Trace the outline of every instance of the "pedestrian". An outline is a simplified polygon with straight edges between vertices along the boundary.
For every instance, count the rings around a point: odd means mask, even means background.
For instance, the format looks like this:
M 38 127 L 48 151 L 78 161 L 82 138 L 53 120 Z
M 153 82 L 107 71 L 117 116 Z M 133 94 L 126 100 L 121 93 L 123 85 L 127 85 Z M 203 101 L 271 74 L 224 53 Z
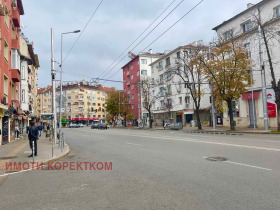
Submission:
M 47 126 L 47 130 L 50 130 L 50 127 L 48 123 Z
M 38 132 L 40 138 L 41 136 L 42 130 L 43 128 L 41 124 L 38 126 Z
M 29 144 L 32 151 L 32 154 L 29 156 L 27 157 L 33 157 L 33 153 L 36 157 L 37 155 L 37 146 L 38 134 L 38 130 L 36 126 L 35 126 L 33 122 L 30 123 L 29 135 L 28 133 Z M 33 149 L 33 143 L 34 145 L 34 152 Z
M 15 137 L 16 139 L 19 138 L 19 128 L 17 124 L 15 127 Z
M 163 125 L 162 123 L 164 129 L 165 127 L 165 121 L 163 119 Z
M 30 133 L 29 132 L 29 126 L 27 124 L 26 129 L 26 134 Z

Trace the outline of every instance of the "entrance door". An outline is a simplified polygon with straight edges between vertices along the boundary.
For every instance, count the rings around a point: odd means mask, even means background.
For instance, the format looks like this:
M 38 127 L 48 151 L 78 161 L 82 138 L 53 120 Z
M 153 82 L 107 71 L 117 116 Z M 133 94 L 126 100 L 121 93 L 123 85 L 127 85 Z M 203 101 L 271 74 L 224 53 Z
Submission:
M 254 123 L 255 124 L 257 128 L 256 113 L 255 101 L 254 99 L 252 104 L 252 100 L 248 100 L 249 109 L 249 113 L 250 125 L 247 127 L 252 128 L 254 127 Z
M 8 143 L 9 139 L 8 141 L 8 117 L 4 117 L 2 123 L 3 121 L 2 130 L 2 144 L 4 144 Z
M 187 114 L 185 115 L 186 117 L 186 123 L 189 123 L 190 125 L 190 123 L 193 119 L 193 115 L 191 114 Z

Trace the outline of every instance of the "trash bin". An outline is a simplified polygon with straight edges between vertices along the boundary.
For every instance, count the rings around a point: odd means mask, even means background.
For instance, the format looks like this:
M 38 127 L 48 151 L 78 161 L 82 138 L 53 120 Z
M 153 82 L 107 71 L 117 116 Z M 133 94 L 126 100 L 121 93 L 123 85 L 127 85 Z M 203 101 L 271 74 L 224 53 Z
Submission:
M 46 132 L 46 138 L 50 138 L 51 134 L 51 132 L 52 131 L 48 130 Z

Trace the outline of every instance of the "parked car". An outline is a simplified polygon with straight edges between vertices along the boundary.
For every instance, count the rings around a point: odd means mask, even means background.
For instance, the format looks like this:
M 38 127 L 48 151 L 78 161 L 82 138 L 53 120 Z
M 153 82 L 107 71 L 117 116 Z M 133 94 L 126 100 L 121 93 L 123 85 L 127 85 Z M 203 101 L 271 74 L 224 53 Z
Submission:
M 100 123 L 98 129 L 107 129 L 107 125 L 105 123 L 101 123 L 101 125 Z
M 180 122 L 178 123 L 171 123 L 169 127 L 170 127 L 171 130 L 178 130 L 183 128 L 183 124 Z
M 99 123 L 95 123 L 91 125 L 91 129 L 99 129 Z
M 79 126 L 80 127 L 84 127 L 84 124 L 80 123 Z
M 69 128 L 78 128 L 80 126 L 78 124 L 72 123 L 69 125 Z

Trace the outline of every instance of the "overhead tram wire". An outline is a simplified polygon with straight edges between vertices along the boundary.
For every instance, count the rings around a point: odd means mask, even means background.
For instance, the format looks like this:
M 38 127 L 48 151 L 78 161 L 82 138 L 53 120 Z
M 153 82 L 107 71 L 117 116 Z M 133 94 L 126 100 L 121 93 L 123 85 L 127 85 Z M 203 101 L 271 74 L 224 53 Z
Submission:
M 174 23 L 166 30 L 161 34 L 146 47 L 141 51 L 139 52 L 143 52 L 144 51 L 155 42 L 161 37 L 168 31 L 172 28 L 180 21 L 185 17 L 198 6 L 205 0 L 202 0 L 199 2 L 186 13 L 179 19 Z M 117 72 L 118 74 L 118 69 L 114 74 L 109 77 L 108 79 L 112 78 Z M 121 61 L 125 58 L 126 57 L 124 57 Z
M 81 32 L 72 46 L 67 54 L 64 58 L 62 62 L 63 64 L 71 52 L 72 50 L 75 46 L 82 35 L 90 22 L 98 10 L 104 0 L 101 0 L 97 7 L 86 24 Z
M 146 35 L 133 47 L 130 51 L 134 50 L 137 46 L 149 36 L 163 21 L 178 7 L 184 0 L 182 0 L 176 5 L 177 6 L 173 8 L 159 23 Z M 118 63 L 113 66 L 114 67 L 110 69 L 110 71 L 105 74 L 102 78 L 103 78 L 111 72 L 112 72 L 115 67 L 125 58 L 126 58 L 126 54 Z
M 129 46 L 116 58 L 112 64 L 109 64 L 111 65 L 107 67 L 106 70 L 101 73 L 98 77 L 99 78 L 108 70 L 109 70 L 112 65 L 125 53 L 127 52 L 127 51 L 139 38 L 152 26 L 161 16 L 176 0 L 174 0 L 158 15 L 148 26 Z

